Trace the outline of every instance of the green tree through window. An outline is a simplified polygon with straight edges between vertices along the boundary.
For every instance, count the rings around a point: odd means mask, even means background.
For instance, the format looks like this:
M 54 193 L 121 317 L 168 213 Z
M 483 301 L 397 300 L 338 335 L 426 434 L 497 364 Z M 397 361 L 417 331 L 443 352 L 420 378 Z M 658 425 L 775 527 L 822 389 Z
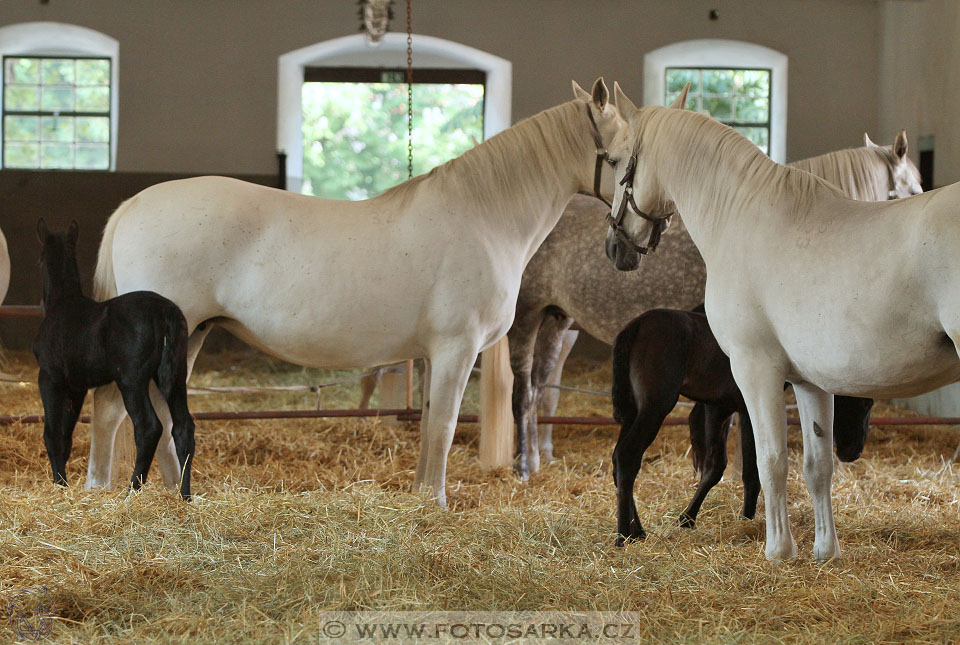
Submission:
M 770 103 L 771 69 L 697 68 L 667 68 L 665 72 L 665 105 L 671 104 L 687 82 L 692 83 L 685 108 L 706 113 L 720 121 L 733 127 L 756 144 L 761 150 L 770 155 Z
M 407 179 L 407 91 L 404 83 L 305 82 L 302 89 L 303 139 L 303 193 L 330 198 L 358 200 L 370 198 Z M 417 83 L 414 87 L 414 175 L 421 174 L 461 154 L 483 139 L 483 84 Z

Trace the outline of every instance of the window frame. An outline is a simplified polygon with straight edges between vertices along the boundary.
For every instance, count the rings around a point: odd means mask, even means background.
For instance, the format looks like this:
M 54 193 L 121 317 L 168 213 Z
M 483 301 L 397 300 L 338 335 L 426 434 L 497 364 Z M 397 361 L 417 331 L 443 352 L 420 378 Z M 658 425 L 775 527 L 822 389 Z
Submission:
M 660 105 L 665 95 L 665 68 L 670 67 L 695 68 L 717 67 L 725 69 L 771 69 L 770 157 L 778 163 L 786 163 L 787 120 L 788 58 L 785 54 L 764 46 L 742 41 L 719 39 L 701 39 L 678 42 L 651 51 L 644 55 L 644 76 L 643 103 L 649 105 Z
M 285 53 L 278 57 L 277 124 L 277 150 L 285 161 L 282 171 L 285 175 L 287 189 L 298 192 L 302 181 L 302 155 L 301 92 L 305 67 L 360 63 L 366 66 L 391 65 L 398 60 L 405 60 L 407 43 L 406 34 L 389 32 L 377 47 L 372 48 L 366 43 L 362 33 L 324 41 Z M 468 68 L 483 70 L 487 76 L 484 94 L 484 139 L 488 138 L 511 126 L 512 86 L 512 64 L 507 60 L 472 47 L 444 39 L 415 33 L 412 37 L 415 50 L 415 75 L 422 66 L 450 68 Z
M 0 28 L 0 57 L 8 56 L 33 58 L 40 57 L 71 58 L 109 58 L 111 71 L 110 80 L 110 121 L 109 165 L 108 172 L 116 172 L 117 166 L 119 107 L 119 41 L 105 34 L 89 28 L 73 24 L 48 21 L 14 23 Z M 33 172 L 72 172 L 65 169 L 38 169 Z M 93 170 L 77 169 L 73 172 L 104 172 L 104 170 Z M 3 138 L 3 120 L 0 118 L 0 138 Z M 2 155 L 0 155 L 0 171 L 4 168 Z
M 7 116 L 35 116 L 41 119 L 45 117 L 107 117 L 109 125 L 106 144 L 108 148 L 108 163 L 106 168 L 77 168 L 76 163 L 76 150 L 74 154 L 74 165 L 70 167 L 46 168 L 42 167 L 42 151 L 40 151 L 40 164 L 36 167 L 9 167 L 16 170 L 93 172 L 109 172 L 112 168 L 111 154 L 114 134 L 113 122 L 114 118 L 112 96 L 113 60 L 108 56 L 53 54 L 4 54 L 0 58 L 3 66 L 0 75 L 2 79 L 2 96 L 0 96 L 0 151 L 0 167 L 5 167 L 7 139 L 3 130 Z M 106 61 L 108 65 L 108 77 L 110 81 L 107 86 L 110 96 L 107 112 L 95 112 L 72 110 L 67 111 L 45 110 L 9 110 L 5 104 L 7 83 L 6 72 L 8 59 L 65 60 L 93 60 Z M 78 143 L 75 132 L 72 142 L 74 148 Z M 42 149 L 43 139 L 38 137 L 37 143 Z M 41 81 L 37 86 L 41 88 L 44 84 Z M 74 83 L 73 88 L 81 87 Z
M 671 65 L 664 68 L 664 84 L 663 105 L 670 105 L 667 101 L 668 92 L 666 90 L 666 74 L 672 70 L 695 70 L 699 72 L 708 71 L 752 71 L 767 72 L 769 76 L 769 93 L 764 97 L 753 97 L 757 98 L 766 98 L 768 102 L 767 117 L 764 122 L 749 122 L 723 119 L 714 117 L 717 121 L 734 128 L 765 128 L 767 132 L 767 150 L 763 150 L 769 157 L 772 146 L 772 117 L 774 106 L 774 99 L 772 90 L 775 76 L 773 68 L 767 67 L 757 67 L 709 66 L 681 66 Z M 705 95 L 699 91 L 697 95 L 702 99 Z M 730 98 L 737 99 L 736 95 L 732 94 Z M 702 75 L 701 77 L 701 89 L 702 87 Z

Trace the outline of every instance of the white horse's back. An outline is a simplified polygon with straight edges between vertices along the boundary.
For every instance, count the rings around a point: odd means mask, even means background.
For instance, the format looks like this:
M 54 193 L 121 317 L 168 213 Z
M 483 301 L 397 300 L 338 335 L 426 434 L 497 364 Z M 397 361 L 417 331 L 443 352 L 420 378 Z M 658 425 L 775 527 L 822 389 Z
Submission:
M 114 264 L 126 267 L 115 280 L 120 293 L 143 289 L 153 290 L 180 304 L 192 327 L 211 318 L 250 343 L 296 363 L 321 366 L 360 366 L 425 355 L 424 334 L 414 327 L 432 324 L 441 327 L 466 325 L 453 310 L 439 311 L 436 300 L 449 301 L 450 288 L 435 276 L 461 274 L 465 283 L 484 262 L 483 254 L 464 249 L 458 257 L 471 271 L 460 268 L 442 249 L 457 233 L 449 219 L 410 217 L 385 198 L 363 202 L 321 200 L 229 179 L 209 177 L 170 182 L 148 189 L 118 211 L 112 255 Z M 463 299 L 470 296 L 469 284 L 461 284 Z M 277 312 L 286 312 L 283 326 L 277 325 Z M 423 253 L 424 245 L 435 245 L 437 253 Z M 410 263 L 410 255 L 417 254 L 418 262 Z M 145 258 L 143 248 L 152 249 Z

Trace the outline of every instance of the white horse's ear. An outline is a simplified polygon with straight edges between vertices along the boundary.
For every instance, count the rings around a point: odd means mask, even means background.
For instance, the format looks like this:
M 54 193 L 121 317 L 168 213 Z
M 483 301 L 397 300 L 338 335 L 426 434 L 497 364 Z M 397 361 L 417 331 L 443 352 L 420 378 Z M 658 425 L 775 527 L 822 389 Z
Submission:
M 896 137 L 892 147 L 893 153 L 898 160 L 902 160 L 906 157 L 908 150 L 908 144 L 905 130 L 901 130 Z
M 623 91 L 618 82 L 615 82 L 614 87 L 614 103 L 624 119 L 629 119 L 638 109 L 634 103 L 629 99 Z
M 572 85 L 575 98 L 580 100 L 589 101 L 591 97 L 589 93 L 588 93 L 578 84 L 576 80 L 572 80 Z
M 670 109 L 685 109 L 687 98 L 688 93 L 691 86 L 690 82 L 686 83 L 686 84 L 681 92 L 670 106 Z
M 603 77 L 599 77 L 593 85 L 591 95 L 595 107 L 602 111 L 606 106 L 609 100 L 609 91 L 603 80 Z
M 881 148 L 871 140 L 868 133 L 864 132 L 864 145 L 869 148 Z

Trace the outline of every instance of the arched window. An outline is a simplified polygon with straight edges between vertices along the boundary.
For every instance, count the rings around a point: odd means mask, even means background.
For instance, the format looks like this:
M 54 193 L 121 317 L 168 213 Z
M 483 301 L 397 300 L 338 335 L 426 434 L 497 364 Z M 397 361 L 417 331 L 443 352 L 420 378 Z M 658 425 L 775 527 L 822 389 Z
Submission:
M 745 42 L 714 39 L 705 39 L 675 43 L 650 52 L 644 57 L 644 104 L 666 104 L 672 95 L 689 80 L 692 84 L 688 107 L 706 112 L 737 129 L 750 138 L 774 160 L 781 163 L 786 162 L 787 72 L 787 56 L 769 48 Z
M 349 36 L 320 43 L 284 54 L 279 59 L 277 148 L 286 154 L 287 187 L 298 192 L 304 187 L 304 148 L 303 97 L 305 81 L 326 78 L 324 70 L 372 70 L 384 70 L 384 80 L 399 81 L 394 71 L 406 62 L 406 35 L 389 32 L 375 49 L 367 45 L 362 35 Z M 443 70 L 475 70 L 483 75 L 483 139 L 510 126 L 511 84 L 511 64 L 506 60 L 460 44 L 432 37 L 413 35 L 415 79 L 418 83 L 417 69 L 428 68 L 433 76 L 444 76 Z
M 116 155 L 118 100 L 118 41 L 97 31 L 74 25 L 51 22 L 33 22 L 0 27 L 0 55 L 3 61 L 2 118 L 0 122 L 0 140 L 3 150 L 0 160 L 0 168 L 115 170 Z

